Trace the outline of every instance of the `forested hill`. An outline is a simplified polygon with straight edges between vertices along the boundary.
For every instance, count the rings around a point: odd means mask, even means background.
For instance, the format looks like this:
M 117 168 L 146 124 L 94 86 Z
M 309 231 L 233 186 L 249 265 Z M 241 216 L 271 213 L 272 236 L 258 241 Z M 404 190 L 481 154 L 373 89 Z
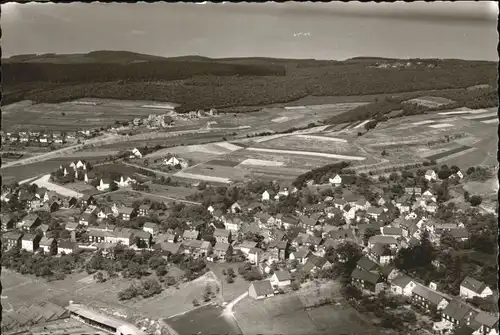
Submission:
M 256 106 L 293 101 L 309 95 L 320 96 L 348 96 L 462 88 L 480 84 L 491 84 L 496 90 L 497 64 L 493 62 L 450 60 L 396 60 L 379 58 L 361 57 L 340 61 L 305 59 L 278 59 L 258 57 L 213 59 L 199 56 L 188 56 L 168 58 L 116 51 L 99 51 L 86 54 L 62 55 L 25 55 L 6 59 L 3 63 L 3 105 L 25 99 L 37 102 L 57 102 L 86 97 L 143 100 L 167 101 L 181 104 L 181 111 L 239 106 Z M 411 66 L 391 67 L 398 62 L 402 64 L 412 63 Z M 383 68 L 379 66 L 384 63 L 390 65 Z

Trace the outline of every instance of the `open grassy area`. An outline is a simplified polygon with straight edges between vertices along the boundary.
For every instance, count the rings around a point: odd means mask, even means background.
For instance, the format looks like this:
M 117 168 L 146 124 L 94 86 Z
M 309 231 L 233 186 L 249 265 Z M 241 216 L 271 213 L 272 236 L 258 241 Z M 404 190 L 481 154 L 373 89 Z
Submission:
M 247 291 L 250 285 L 250 282 L 245 281 L 242 277 L 238 275 L 238 267 L 243 263 L 208 263 L 209 269 L 217 276 L 218 280 L 222 282 L 222 290 L 223 298 L 225 302 L 229 302 L 235 299 L 243 293 Z M 234 282 L 230 284 L 226 282 L 226 277 L 223 273 L 223 271 L 228 269 L 232 268 L 237 276 L 234 278 Z

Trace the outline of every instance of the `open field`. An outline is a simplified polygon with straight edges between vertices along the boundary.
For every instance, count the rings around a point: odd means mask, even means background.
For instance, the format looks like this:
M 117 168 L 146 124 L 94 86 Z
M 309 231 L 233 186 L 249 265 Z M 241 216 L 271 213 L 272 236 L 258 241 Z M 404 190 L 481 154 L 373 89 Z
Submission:
M 148 108 L 142 107 L 152 103 L 135 101 L 100 100 L 96 105 L 86 104 L 78 104 L 71 102 L 67 102 L 56 104 L 49 104 L 45 103 L 30 105 L 28 104 L 15 106 L 8 111 L 2 118 L 2 128 L 10 130 L 25 130 L 38 129 L 72 131 L 84 128 L 99 128 L 109 125 L 114 125 L 116 121 L 130 121 L 136 117 L 146 117 L 150 114 L 158 114 L 168 112 L 152 108 Z
M 438 160 L 457 153 L 471 149 L 470 147 L 466 146 L 461 146 L 456 148 L 439 153 L 428 156 L 426 156 L 426 159 L 431 160 Z
M 188 334 L 209 335 L 219 334 L 234 335 L 241 335 L 242 332 L 234 318 L 229 316 L 222 316 L 223 309 L 224 308 L 212 305 L 198 308 L 186 314 L 167 319 L 166 322 L 180 335 Z
M 348 141 L 346 140 L 341 138 L 329 137 L 325 136 L 307 135 L 296 135 L 293 137 L 299 138 L 303 138 L 307 140 L 313 140 L 324 141 L 328 142 L 329 141 L 346 143 Z
M 212 176 L 208 176 L 201 174 L 190 173 L 182 172 L 182 171 L 177 173 L 173 176 L 180 178 L 187 179 L 195 181 L 202 181 L 220 183 L 227 184 L 231 183 L 232 180 L 229 178 L 220 177 Z
M 55 184 L 49 181 L 50 175 L 48 174 L 38 179 L 33 181 L 32 184 L 36 184 L 39 187 L 43 187 L 51 191 L 53 191 L 63 196 L 68 197 L 73 197 L 78 198 L 82 196 L 83 196 L 83 194 L 68 188 L 61 185 Z
M 438 129 L 441 128 L 446 128 L 455 126 L 453 124 L 445 123 L 439 123 L 441 124 L 437 124 L 429 125 L 430 128 Z
M 247 150 L 252 151 L 271 153 L 284 154 L 295 155 L 312 156 L 316 156 L 336 159 L 341 160 L 351 160 L 360 161 L 365 160 L 365 157 L 355 156 L 340 155 L 317 152 L 298 151 L 286 150 L 271 149 L 263 148 L 258 148 L 252 147 L 254 148 L 247 148 Z
M 246 159 L 240 163 L 240 165 L 245 166 L 260 166 L 267 167 L 265 166 L 276 167 L 283 166 L 284 164 L 283 162 L 271 161 L 255 159 Z
M 199 175 L 210 178 L 214 177 L 219 179 L 242 180 L 246 178 L 246 172 L 243 170 L 235 167 L 218 165 L 213 165 L 208 163 L 204 163 L 190 168 L 188 168 L 181 172 L 174 174 L 179 177 L 186 174 L 190 174 Z

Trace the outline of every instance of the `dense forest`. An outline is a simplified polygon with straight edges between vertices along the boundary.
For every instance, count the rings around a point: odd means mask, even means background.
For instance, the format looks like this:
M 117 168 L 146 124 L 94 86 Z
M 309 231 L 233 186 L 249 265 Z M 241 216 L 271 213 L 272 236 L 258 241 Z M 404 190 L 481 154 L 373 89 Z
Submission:
M 113 53 L 101 52 L 98 57 L 93 55 L 94 62 L 81 62 L 82 55 L 73 65 L 67 59 L 50 63 L 47 58 L 43 61 L 17 61 L 10 59 L 3 67 L 3 105 L 26 99 L 38 102 L 57 102 L 86 97 L 166 101 L 182 104 L 180 112 L 196 109 L 219 108 L 241 106 L 256 106 L 293 101 L 308 96 L 349 96 L 388 93 L 397 93 L 427 90 L 458 89 L 480 84 L 489 84 L 496 88 L 497 68 L 496 63 L 452 60 L 427 60 L 432 67 L 389 68 L 383 69 L 372 67 L 380 60 L 368 58 L 352 59 L 345 61 L 294 60 L 259 58 L 219 59 L 191 56 L 146 61 L 144 56 L 136 63 L 131 55 L 120 55 L 119 62 L 111 63 Z M 425 64 L 426 60 L 418 60 Z

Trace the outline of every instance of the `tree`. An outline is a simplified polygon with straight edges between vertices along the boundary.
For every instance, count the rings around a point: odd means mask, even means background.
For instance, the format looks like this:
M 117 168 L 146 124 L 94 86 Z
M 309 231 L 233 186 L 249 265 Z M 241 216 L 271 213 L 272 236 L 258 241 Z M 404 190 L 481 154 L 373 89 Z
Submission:
M 158 277 L 162 277 L 166 275 L 168 272 L 168 270 L 167 270 L 165 265 L 161 265 L 156 268 L 156 273 Z
M 110 188 L 109 186 L 110 191 L 115 191 L 119 189 L 119 188 L 116 182 L 114 181 L 113 180 L 110 184 Z
M 470 193 L 467 191 L 465 191 L 464 194 L 464 200 L 468 202 L 469 202 L 470 198 Z
M 162 289 L 160 284 L 157 280 L 152 278 L 148 278 L 142 282 L 142 296 L 145 298 L 158 294 L 162 292 Z
M 100 271 L 96 273 L 95 273 L 93 277 L 95 278 L 93 279 L 97 281 L 95 282 L 101 283 L 105 281 L 103 273 Z
M 475 206 L 473 207 L 479 206 L 482 202 L 482 197 L 478 195 L 473 195 L 475 196 L 470 197 L 469 203 L 470 201 L 471 206 Z
M 367 227 L 363 235 L 363 241 L 365 245 L 367 245 L 369 238 L 376 235 L 380 234 L 380 229 L 376 229 L 372 227 Z

